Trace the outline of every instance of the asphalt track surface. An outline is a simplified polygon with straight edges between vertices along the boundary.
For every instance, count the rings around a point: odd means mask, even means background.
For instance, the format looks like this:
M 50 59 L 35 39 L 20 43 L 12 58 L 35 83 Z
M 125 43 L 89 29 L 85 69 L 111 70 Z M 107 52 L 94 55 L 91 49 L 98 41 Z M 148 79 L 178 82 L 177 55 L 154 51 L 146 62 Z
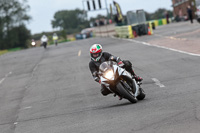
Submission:
M 45 49 L 41 47 L 10 53 L 0 56 L 0 132 L 3 133 L 104 133 L 162 133 L 199 133 L 200 129 L 200 92 L 199 88 L 200 74 L 200 57 L 152 46 L 145 45 L 127 40 L 112 38 L 93 38 L 84 40 L 60 44 L 57 46 L 49 46 Z M 100 85 L 93 81 L 88 65 L 90 59 L 89 48 L 94 43 L 98 43 L 102 44 L 104 50 L 109 52 L 124 59 L 130 60 L 133 64 L 136 73 L 144 78 L 142 86 L 147 95 L 145 99 L 135 104 L 131 104 L 126 100 L 119 100 L 111 95 L 105 97 L 100 94 Z M 142 39 L 138 37 L 138 42 Z M 143 39 L 150 38 L 149 36 Z

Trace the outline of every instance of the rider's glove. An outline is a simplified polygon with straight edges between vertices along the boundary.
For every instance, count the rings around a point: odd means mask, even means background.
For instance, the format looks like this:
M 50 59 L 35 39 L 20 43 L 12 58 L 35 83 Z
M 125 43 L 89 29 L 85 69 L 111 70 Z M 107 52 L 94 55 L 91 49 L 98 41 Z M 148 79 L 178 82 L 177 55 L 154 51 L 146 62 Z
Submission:
M 98 72 L 96 71 L 92 73 L 93 77 L 98 77 Z
M 125 68 L 125 64 L 121 61 L 119 63 L 118 61 L 118 66 L 123 68 L 124 66 Z
M 94 74 L 92 74 L 94 78 L 95 81 L 101 83 L 101 81 L 98 75 L 98 72 L 96 71 L 94 72 L 92 73 Z

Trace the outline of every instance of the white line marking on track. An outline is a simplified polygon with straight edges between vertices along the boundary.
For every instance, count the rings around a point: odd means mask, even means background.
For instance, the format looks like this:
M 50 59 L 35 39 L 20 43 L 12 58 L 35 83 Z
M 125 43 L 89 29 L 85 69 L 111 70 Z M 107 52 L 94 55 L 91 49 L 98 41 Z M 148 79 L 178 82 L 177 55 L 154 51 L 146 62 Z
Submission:
M 169 39 L 176 40 L 181 40 L 186 41 L 188 39 L 184 38 L 179 38 L 171 36 L 165 36 L 157 34 L 154 34 L 154 35 L 162 37 Z
M 31 106 L 27 106 L 29 107 L 25 107 L 24 109 L 31 109 L 33 107 Z
M 79 57 L 81 54 L 81 50 L 79 50 L 78 55 Z
M 34 68 L 32 74 L 35 72 L 38 67 L 39 64 L 37 64 Z
M 0 83 L 1 85 L 6 78 L 7 77 L 12 74 L 12 72 L 8 72 L 10 73 L 6 74 L 4 78 L 0 80 Z
M 161 84 L 159 80 L 155 78 L 152 78 L 152 79 L 155 83 L 157 85 L 161 88 L 166 87 L 162 84 Z
M 9 73 L 4 76 L 7 77 L 13 73 L 11 72 L 9 72 Z
M 0 80 L 0 84 L 2 84 L 5 79 L 6 78 L 4 78 Z
M 152 44 L 145 42 L 135 40 L 129 39 L 123 39 L 126 40 L 137 43 L 143 44 L 149 46 L 161 48 L 173 51 L 186 54 L 194 56 L 196 56 L 200 57 L 200 54 L 196 54 L 183 51 L 175 49 L 162 46 L 160 46 Z

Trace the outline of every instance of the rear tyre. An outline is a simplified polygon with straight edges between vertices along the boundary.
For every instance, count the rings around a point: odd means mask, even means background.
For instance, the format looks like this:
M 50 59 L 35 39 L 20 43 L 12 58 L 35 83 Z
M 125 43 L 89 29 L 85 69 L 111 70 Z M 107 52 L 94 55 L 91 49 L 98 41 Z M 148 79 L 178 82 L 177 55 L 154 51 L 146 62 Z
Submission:
M 129 88 L 126 88 L 128 87 L 121 85 L 123 84 L 119 82 L 116 86 L 116 88 L 119 93 L 122 97 L 127 99 L 132 103 L 137 103 L 137 100 L 132 91 L 133 90 L 129 90 Z
M 137 97 L 138 100 L 143 100 L 144 99 L 146 95 L 143 89 L 141 88 L 139 88 L 139 95 Z
M 43 43 L 44 48 L 46 49 L 47 45 L 46 41 L 45 43 Z

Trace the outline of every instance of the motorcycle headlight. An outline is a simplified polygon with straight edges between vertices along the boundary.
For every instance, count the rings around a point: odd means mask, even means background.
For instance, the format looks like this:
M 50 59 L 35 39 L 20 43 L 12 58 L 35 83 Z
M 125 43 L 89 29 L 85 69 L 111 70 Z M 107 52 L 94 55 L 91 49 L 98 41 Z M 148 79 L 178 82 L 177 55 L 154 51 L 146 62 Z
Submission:
M 31 46 L 35 46 L 36 43 L 34 42 L 30 43 L 33 45 Z
M 104 77 L 110 80 L 114 77 L 114 74 L 113 70 L 109 70 L 104 73 Z

